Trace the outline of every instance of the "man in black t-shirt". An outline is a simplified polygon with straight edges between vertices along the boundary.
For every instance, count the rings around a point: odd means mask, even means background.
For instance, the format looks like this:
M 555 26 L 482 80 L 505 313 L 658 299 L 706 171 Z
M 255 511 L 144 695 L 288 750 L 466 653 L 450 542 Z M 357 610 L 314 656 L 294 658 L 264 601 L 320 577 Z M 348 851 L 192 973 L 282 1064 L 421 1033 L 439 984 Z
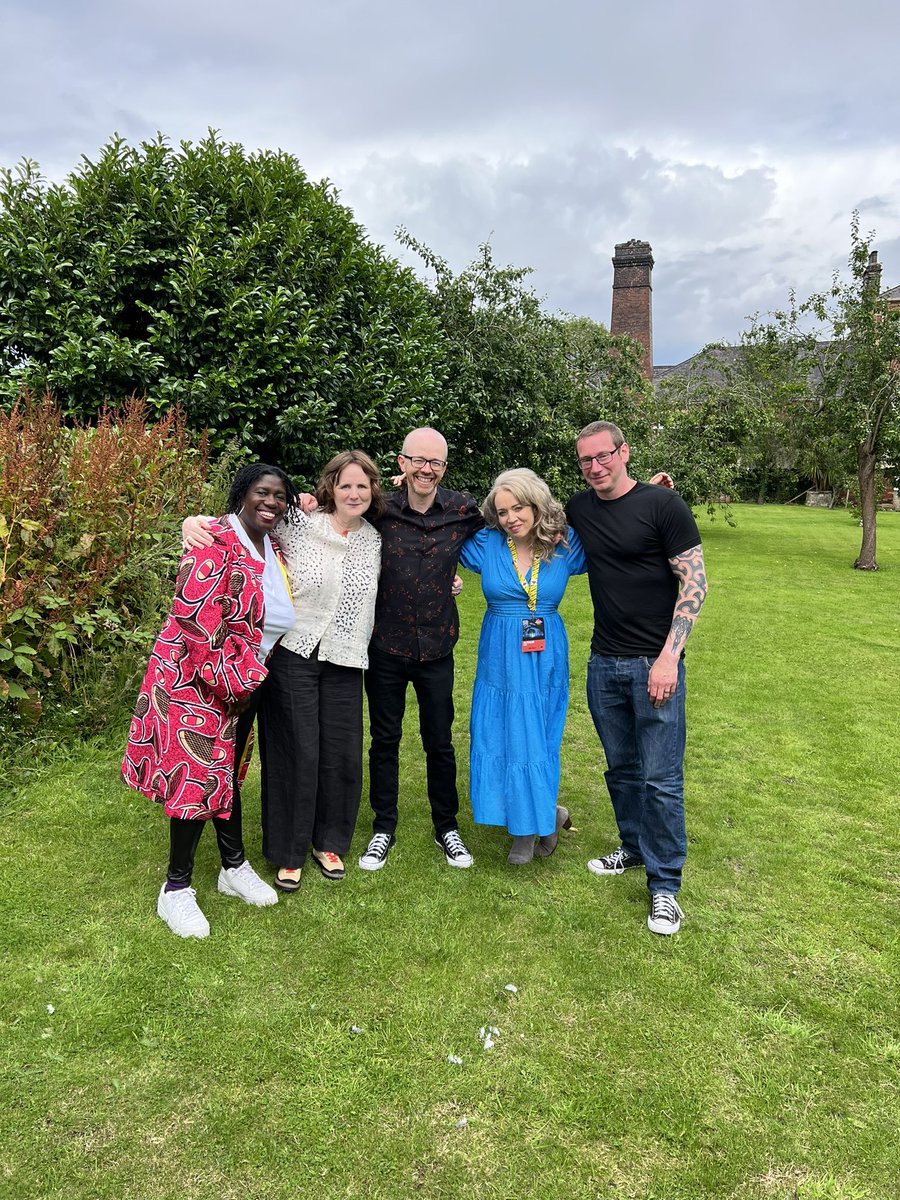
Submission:
M 569 523 L 583 541 L 595 617 L 587 682 L 588 704 L 607 759 L 606 779 L 622 843 L 618 849 L 587 864 L 596 875 L 618 875 L 631 868 L 645 867 L 651 901 L 648 928 L 659 934 L 677 933 L 683 914 L 677 900 L 687 848 L 683 795 L 683 762 L 685 743 L 685 689 L 683 648 L 708 590 L 698 528 L 688 507 L 673 491 L 633 480 L 627 473 L 629 448 L 620 429 L 610 422 L 594 422 L 583 429 L 576 442 L 579 461 L 588 489 L 572 498 L 566 508 Z

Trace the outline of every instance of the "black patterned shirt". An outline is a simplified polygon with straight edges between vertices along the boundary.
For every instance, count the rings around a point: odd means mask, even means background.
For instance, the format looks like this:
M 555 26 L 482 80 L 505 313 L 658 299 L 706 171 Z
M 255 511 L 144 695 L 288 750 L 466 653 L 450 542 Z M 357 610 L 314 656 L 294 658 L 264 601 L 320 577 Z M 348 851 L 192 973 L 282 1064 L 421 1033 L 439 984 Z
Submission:
M 459 634 L 458 614 L 451 588 L 463 542 L 484 527 L 484 521 L 473 496 L 439 487 L 432 507 L 423 514 L 409 507 L 406 488 L 388 495 L 386 512 L 373 522 L 382 536 L 382 564 L 376 603 L 372 645 L 383 652 L 425 662 L 443 658 L 452 651 Z

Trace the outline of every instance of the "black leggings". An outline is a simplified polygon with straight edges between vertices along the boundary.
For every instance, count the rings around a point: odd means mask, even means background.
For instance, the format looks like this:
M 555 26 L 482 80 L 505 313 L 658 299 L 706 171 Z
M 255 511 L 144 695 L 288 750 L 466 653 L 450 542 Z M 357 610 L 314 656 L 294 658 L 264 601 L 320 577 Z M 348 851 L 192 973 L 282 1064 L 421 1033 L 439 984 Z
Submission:
M 230 817 L 212 817 L 211 822 L 215 830 L 223 868 L 234 868 L 246 861 L 242 833 L 242 816 L 240 792 L 238 783 L 239 767 L 246 749 L 259 701 L 259 688 L 252 695 L 250 705 L 239 717 L 235 737 L 235 762 L 233 799 Z M 167 881 L 173 884 L 187 885 L 191 883 L 195 854 L 204 828 L 209 822 L 204 819 L 185 819 L 172 817 L 170 821 L 170 852 Z

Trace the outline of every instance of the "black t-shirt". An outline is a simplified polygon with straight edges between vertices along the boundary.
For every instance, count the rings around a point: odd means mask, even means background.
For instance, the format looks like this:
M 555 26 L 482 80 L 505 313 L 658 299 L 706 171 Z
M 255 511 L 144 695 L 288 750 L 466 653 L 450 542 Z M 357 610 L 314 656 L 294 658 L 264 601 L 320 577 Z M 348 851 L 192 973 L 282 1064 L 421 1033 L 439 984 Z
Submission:
M 638 483 L 627 493 L 615 500 L 600 500 L 591 489 L 573 496 L 566 508 L 568 520 L 582 541 L 588 564 L 588 574 L 594 610 L 594 626 L 590 652 L 602 655 L 655 657 L 660 653 L 670 630 L 679 584 L 667 560 L 701 544 L 699 530 L 687 504 L 676 493 L 664 487 Z

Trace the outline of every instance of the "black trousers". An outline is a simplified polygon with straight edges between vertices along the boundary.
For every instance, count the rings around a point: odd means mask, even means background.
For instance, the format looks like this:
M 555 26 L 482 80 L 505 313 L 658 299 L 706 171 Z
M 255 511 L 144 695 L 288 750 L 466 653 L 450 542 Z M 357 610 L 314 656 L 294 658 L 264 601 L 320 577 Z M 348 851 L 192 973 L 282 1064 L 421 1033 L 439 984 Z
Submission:
M 240 792 L 238 782 L 239 766 L 246 751 L 255 716 L 261 700 L 261 693 L 266 686 L 265 682 L 251 696 L 248 708 L 239 716 L 235 739 L 235 762 L 233 800 L 230 817 L 212 817 L 223 867 L 230 868 L 239 866 L 246 860 L 242 834 L 242 813 Z M 168 882 L 186 885 L 191 882 L 196 851 L 204 828 L 208 821 L 203 819 L 184 819 L 172 817 L 170 821 L 170 855 L 167 876 Z
M 362 670 L 319 660 L 316 651 L 309 659 L 278 645 L 267 662 L 269 673 L 261 712 L 266 769 L 262 798 L 263 853 L 277 867 L 295 869 L 304 865 L 310 847 L 344 856 L 348 853 L 355 828 L 362 788 Z
M 456 782 L 456 761 L 452 742 L 454 665 L 452 653 L 438 660 L 426 662 L 389 654 L 370 645 L 365 682 L 369 710 L 371 741 L 369 757 L 370 779 L 370 801 L 374 814 L 373 831 L 394 834 L 398 821 L 399 777 L 399 753 L 408 684 L 412 684 L 418 701 L 420 733 L 426 759 L 427 788 L 435 832 L 441 834 L 456 828 L 459 804 Z

